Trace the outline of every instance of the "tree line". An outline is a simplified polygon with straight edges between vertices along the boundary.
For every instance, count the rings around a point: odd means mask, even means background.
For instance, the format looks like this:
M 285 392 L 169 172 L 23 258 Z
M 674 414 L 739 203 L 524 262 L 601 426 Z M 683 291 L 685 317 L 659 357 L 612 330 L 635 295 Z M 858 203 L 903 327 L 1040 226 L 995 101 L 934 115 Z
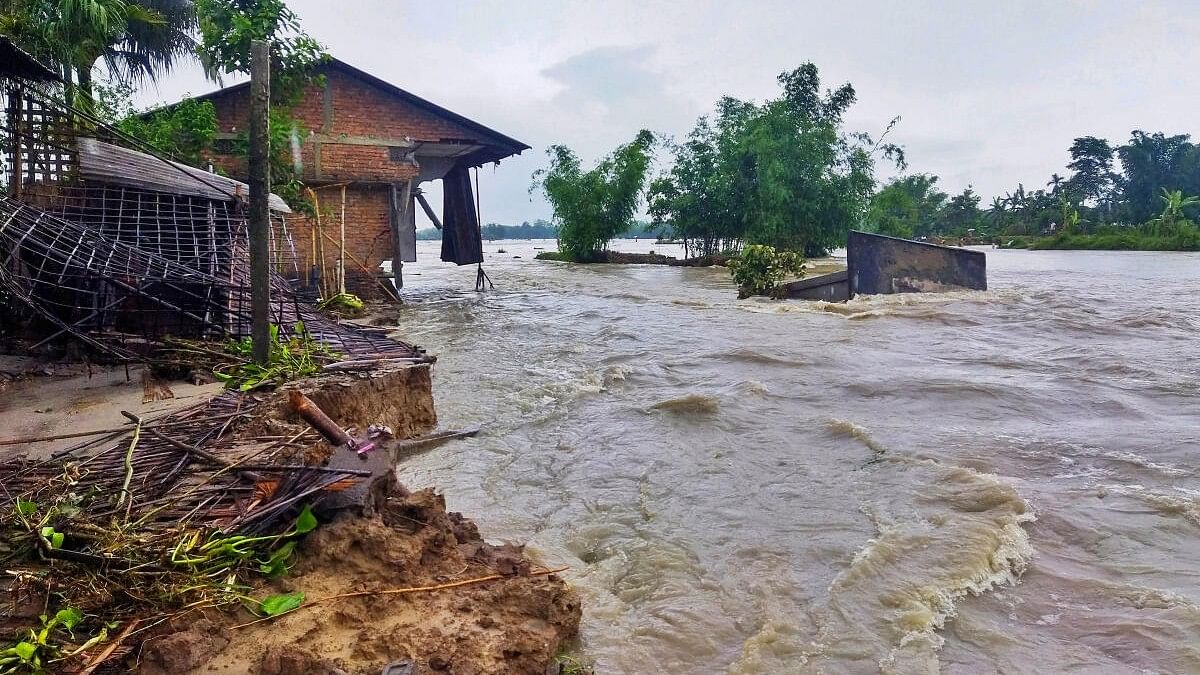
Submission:
M 903 237 L 960 236 L 971 234 L 984 238 L 1061 233 L 1083 235 L 1124 230 L 1163 234 L 1163 218 L 1176 229 L 1200 217 L 1200 203 L 1193 197 L 1200 194 L 1200 145 L 1194 144 L 1186 134 L 1169 135 L 1135 130 L 1126 144 L 1113 146 L 1108 140 L 1091 136 L 1076 137 L 1069 149 L 1070 160 L 1064 174 L 1053 173 L 1043 186 L 1028 190 L 1023 183 L 981 207 L 981 197 L 970 187 L 952 197 L 937 188 L 938 177 L 925 174 L 905 175 L 886 184 L 872 199 L 865 223 L 877 232 Z
M 937 176 L 920 173 L 903 175 L 879 186 L 874 175 L 877 162 L 889 162 L 904 172 L 908 168 L 902 148 L 885 140 L 900 118 L 893 119 L 879 138 L 844 128 L 843 118 L 857 97 L 850 83 L 823 92 L 817 67 L 809 62 L 778 77 L 780 95 L 761 104 L 725 96 L 679 143 L 644 131 L 588 169 L 571 149 L 559 144 L 548 149 L 549 166 L 535 173 L 533 188 L 545 193 L 559 227 L 560 250 L 577 260 L 597 259 L 612 238 L 628 228 L 642 203 L 661 233 L 684 241 L 689 257 L 739 250 L 749 243 L 816 256 L 843 245 L 850 228 L 909 238 L 964 237 L 983 241 L 1042 234 L 1056 235 L 1051 245 L 1085 244 L 1111 248 L 1200 248 L 1200 200 L 1200 147 L 1186 135 L 1134 131 L 1122 146 L 1090 135 L 1073 140 L 1063 176 L 1055 172 L 1044 185 L 1030 190 L 1022 184 L 981 208 L 982 198 L 971 186 L 953 196 L 939 189 Z M 651 167 L 657 152 L 670 160 L 667 168 L 652 176 Z M 1108 239 L 1085 242 L 1077 237 L 1105 234 Z

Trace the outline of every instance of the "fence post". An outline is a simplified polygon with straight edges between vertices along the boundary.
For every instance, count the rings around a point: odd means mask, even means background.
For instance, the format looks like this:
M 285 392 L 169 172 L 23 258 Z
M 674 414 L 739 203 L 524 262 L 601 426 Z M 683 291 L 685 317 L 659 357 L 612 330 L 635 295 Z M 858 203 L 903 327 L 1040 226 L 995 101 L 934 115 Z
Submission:
M 269 361 L 271 348 L 270 339 L 270 223 L 269 200 L 270 189 L 269 154 L 270 48 L 266 40 L 254 40 L 251 45 L 251 112 L 249 142 L 249 206 L 248 229 L 249 243 L 253 357 L 258 364 L 265 364 Z

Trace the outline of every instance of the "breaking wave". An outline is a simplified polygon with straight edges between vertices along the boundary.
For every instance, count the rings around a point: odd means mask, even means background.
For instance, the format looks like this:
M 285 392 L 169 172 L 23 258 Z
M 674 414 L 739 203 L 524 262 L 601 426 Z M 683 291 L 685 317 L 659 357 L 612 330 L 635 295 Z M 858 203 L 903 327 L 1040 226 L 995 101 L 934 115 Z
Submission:
M 927 475 L 923 494 L 918 499 L 920 518 L 878 522 L 878 534 L 857 552 L 850 564 L 832 583 L 827 602 L 817 619 L 821 627 L 811 659 L 872 664 L 885 673 L 938 672 L 938 654 L 944 639 L 937 633 L 956 612 L 956 603 L 965 596 L 982 594 L 998 586 L 1016 584 L 1035 554 L 1023 525 L 1035 519 L 1015 490 L 995 477 L 964 468 L 943 466 L 931 460 L 904 459 L 888 463 Z
M 662 401 L 649 407 L 654 410 L 660 410 L 680 414 L 707 415 L 715 414 L 719 411 L 720 405 L 719 400 L 713 396 L 701 394 L 690 394 L 682 397 Z

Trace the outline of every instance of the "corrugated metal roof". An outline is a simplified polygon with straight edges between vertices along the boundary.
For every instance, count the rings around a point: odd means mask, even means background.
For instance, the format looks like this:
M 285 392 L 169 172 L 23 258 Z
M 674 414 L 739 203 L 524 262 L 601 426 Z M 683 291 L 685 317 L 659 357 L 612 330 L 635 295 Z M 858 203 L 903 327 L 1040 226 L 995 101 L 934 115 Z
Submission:
M 79 171 L 82 179 L 176 194 L 189 195 L 224 201 L 249 198 L 248 184 L 175 162 L 87 137 L 80 137 L 77 142 Z M 275 211 L 287 213 L 292 212 L 282 198 L 271 193 L 269 200 L 270 208 Z

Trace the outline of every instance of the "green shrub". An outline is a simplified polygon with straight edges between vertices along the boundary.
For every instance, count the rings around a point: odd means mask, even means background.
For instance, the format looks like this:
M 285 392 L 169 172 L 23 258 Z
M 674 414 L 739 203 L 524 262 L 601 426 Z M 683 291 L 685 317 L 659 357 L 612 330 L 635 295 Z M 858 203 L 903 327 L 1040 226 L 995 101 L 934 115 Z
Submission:
M 805 260 L 802 254 L 792 251 L 778 251 L 773 247 L 765 245 L 746 245 L 738 256 L 730 259 L 728 265 L 734 280 L 739 288 L 739 297 L 743 298 L 755 295 L 768 295 L 783 281 L 789 277 L 798 278 L 803 277 L 805 269 Z

